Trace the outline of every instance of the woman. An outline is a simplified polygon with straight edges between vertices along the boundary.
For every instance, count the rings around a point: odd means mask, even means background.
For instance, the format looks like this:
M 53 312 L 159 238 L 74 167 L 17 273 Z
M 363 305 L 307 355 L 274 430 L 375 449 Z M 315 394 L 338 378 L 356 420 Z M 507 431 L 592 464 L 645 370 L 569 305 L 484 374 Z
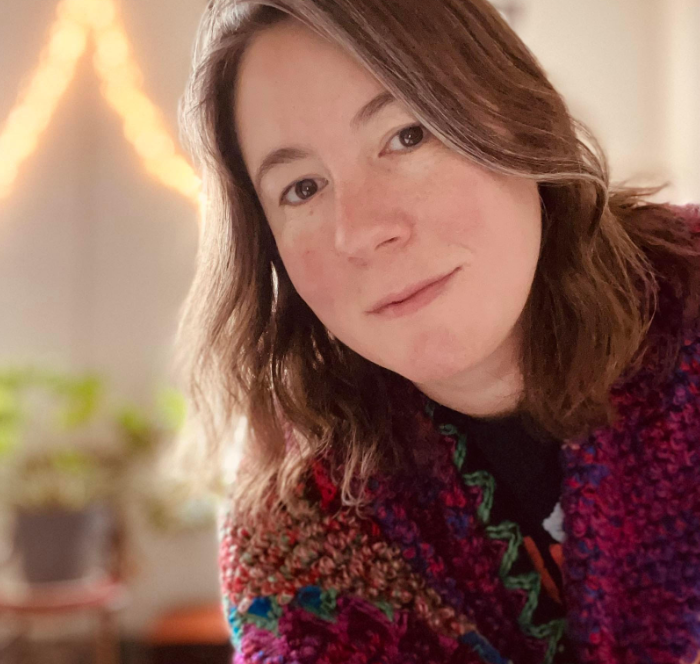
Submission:
M 698 335 L 700 210 L 648 202 L 652 192 L 611 186 L 603 156 L 591 135 L 573 120 L 532 54 L 485 0 L 270 0 L 265 6 L 244 0 L 213 0 L 206 11 L 180 119 L 202 170 L 208 204 L 197 272 L 179 333 L 195 415 L 211 451 L 230 449 L 235 424 L 245 415 L 244 447 L 222 527 L 221 578 L 238 662 L 693 662 L 700 651 L 700 343 Z

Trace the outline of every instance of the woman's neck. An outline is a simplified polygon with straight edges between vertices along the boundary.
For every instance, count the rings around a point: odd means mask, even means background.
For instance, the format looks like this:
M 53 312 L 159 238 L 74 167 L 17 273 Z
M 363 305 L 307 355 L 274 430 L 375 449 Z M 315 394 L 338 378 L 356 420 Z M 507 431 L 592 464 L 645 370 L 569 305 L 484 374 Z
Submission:
M 516 412 L 522 394 L 523 382 L 513 341 L 502 344 L 499 348 L 477 365 L 445 379 L 424 384 L 414 383 L 418 389 L 437 403 L 462 413 L 481 418 L 502 417 Z

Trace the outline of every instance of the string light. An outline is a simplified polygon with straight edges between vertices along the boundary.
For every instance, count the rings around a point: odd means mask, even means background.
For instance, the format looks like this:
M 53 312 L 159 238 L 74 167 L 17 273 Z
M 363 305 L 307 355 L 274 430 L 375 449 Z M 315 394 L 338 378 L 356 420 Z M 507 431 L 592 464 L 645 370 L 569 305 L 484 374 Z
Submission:
M 61 0 L 57 9 L 57 18 L 51 29 L 49 43 L 42 52 L 37 70 L 26 89 L 20 96 L 0 134 L 0 199 L 9 195 L 21 165 L 35 150 L 41 135 L 48 125 L 61 98 L 75 74 L 77 63 L 85 51 L 89 36 L 93 37 L 95 49 L 94 65 L 102 84 L 101 91 L 108 103 L 121 117 L 125 135 L 143 161 L 146 171 L 166 186 L 178 192 L 200 206 L 201 182 L 186 159 L 177 153 L 175 143 L 168 133 L 162 114 L 143 91 L 143 76 L 135 60 L 126 33 L 118 21 L 114 0 Z
M 17 176 L 19 167 L 35 149 L 39 139 L 49 122 L 64 92 L 74 75 L 77 63 L 86 48 L 88 32 L 85 26 L 60 16 L 52 27 L 49 43 L 42 52 L 40 65 L 9 116 L 0 135 L 0 198 L 7 196 Z

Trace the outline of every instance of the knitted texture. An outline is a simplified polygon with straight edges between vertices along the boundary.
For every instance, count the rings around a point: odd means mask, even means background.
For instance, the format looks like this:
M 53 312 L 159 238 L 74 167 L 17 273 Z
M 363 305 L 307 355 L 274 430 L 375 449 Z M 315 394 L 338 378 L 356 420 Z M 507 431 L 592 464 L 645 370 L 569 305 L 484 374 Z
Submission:
M 581 664 L 691 664 L 700 652 L 700 332 L 688 329 L 673 375 L 661 385 L 654 386 L 652 372 L 640 371 L 632 380 L 618 382 L 610 394 L 620 416 L 613 426 L 603 427 L 578 440 L 567 441 L 563 452 L 564 478 L 561 505 L 564 515 L 563 573 L 567 618 L 534 625 L 532 618 L 541 591 L 538 573 L 510 575 L 514 560 L 526 554 L 517 523 L 490 521 L 495 483 L 487 471 L 465 472 L 469 443 L 457 428 L 434 423 L 429 410 L 418 414 L 419 429 L 416 439 L 425 442 L 416 458 L 415 472 L 373 477 L 369 487 L 370 509 L 361 517 L 342 505 L 327 465 L 321 458 L 314 464 L 305 493 L 307 515 L 295 518 L 287 514 L 267 528 L 233 523 L 228 515 L 222 519 L 220 560 L 223 595 L 236 652 L 234 662 L 319 664 L 366 663 L 559 663 L 557 643 L 566 629 Z

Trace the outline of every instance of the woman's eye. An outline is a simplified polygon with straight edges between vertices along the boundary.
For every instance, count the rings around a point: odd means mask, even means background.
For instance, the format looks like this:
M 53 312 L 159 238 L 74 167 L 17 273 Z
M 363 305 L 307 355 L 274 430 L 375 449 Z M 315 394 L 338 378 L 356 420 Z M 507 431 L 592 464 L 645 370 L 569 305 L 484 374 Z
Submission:
M 283 192 L 281 198 L 281 203 L 289 205 L 299 205 L 303 203 L 314 195 L 320 190 L 316 180 L 311 178 L 305 178 L 294 183 Z
M 422 143 L 425 139 L 425 129 L 420 125 L 415 125 L 405 128 L 396 134 L 391 140 L 389 144 L 390 146 L 394 145 L 394 149 L 400 151 L 404 148 L 412 148 Z M 398 147 L 397 149 L 395 142 L 398 141 Z

